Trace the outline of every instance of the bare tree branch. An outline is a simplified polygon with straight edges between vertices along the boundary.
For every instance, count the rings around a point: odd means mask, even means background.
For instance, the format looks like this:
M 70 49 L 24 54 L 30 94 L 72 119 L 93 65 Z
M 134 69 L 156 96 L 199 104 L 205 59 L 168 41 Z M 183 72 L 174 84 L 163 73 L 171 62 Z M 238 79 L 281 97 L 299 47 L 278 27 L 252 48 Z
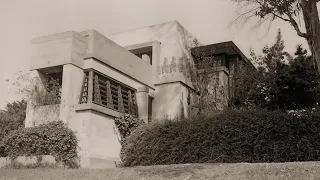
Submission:
M 286 5 L 286 9 L 285 7 L 286 12 L 285 14 L 289 17 L 289 21 L 290 23 L 294 28 L 298 35 L 298 36 L 302 37 L 307 38 L 307 34 L 306 33 L 302 33 L 297 23 L 293 17 L 292 16 L 292 11 L 291 13 L 288 7 L 288 5 L 289 4 L 285 3 Z
M 316 63 L 319 74 L 320 72 L 320 21 L 318 9 L 317 4 L 320 0 L 232 0 L 238 3 L 238 7 L 251 9 L 238 17 L 235 21 L 237 21 L 241 17 L 245 17 L 245 24 L 254 16 L 260 19 L 254 26 L 254 30 L 255 29 L 262 25 L 262 24 L 268 20 L 271 20 L 271 22 L 276 19 L 279 19 L 290 24 L 294 29 L 299 37 L 303 37 L 308 43 L 311 53 L 312 51 L 313 58 Z M 301 17 L 303 17 L 305 31 L 297 22 L 301 20 Z

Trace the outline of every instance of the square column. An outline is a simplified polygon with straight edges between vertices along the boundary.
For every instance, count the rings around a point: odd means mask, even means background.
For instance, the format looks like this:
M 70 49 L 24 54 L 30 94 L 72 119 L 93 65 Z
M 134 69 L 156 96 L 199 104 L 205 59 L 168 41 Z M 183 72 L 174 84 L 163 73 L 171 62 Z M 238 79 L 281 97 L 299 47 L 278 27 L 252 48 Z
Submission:
M 139 119 L 141 119 L 146 123 L 148 123 L 148 100 L 149 88 L 147 87 L 141 87 L 137 89 L 136 97 L 137 101 L 138 111 Z
M 63 73 L 62 84 L 61 97 L 60 114 L 60 118 L 64 123 L 69 124 L 71 119 L 76 115 L 75 109 L 75 105 L 79 103 L 81 91 L 83 80 L 84 74 L 83 69 L 80 68 L 72 64 L 68 64 L 63 66 Z

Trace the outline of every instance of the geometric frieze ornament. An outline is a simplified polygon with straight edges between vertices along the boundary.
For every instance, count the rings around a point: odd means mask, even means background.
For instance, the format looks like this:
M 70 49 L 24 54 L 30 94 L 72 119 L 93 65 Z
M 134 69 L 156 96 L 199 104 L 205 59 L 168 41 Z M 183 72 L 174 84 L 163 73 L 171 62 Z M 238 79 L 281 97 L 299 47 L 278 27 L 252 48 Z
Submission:
M 188 60 L 186 63 L 186 72 L 185 72 L 187 76 L 188 79 L 190 76 L 190 72 L 191 64 Z
M 159 74 L 160 76 L 162 71 L 160 70 L 162 70 L 161 67 L 162 66 L 157 66 L 157 70 L 158 76 Z
M 183 57 L 180 57 L 179 60 L 179 72 L 183 72 L 185 68 L 184 65 L 183 61 Z
M 166 64 L 167 58 L 165 56 L 163 64 L 161 70 L 162 68 L 162 74 L 165 74 L 166 72 L 165 66 Z
M 165 73 L 168 74 L 170 72 L 168 60 L 165 56 L 164 60 L 163 67 Z
M 191 68 L 195 68 L 190 61 L 192 60 L 190 59 L 186 59 L 187 58 L 181 57 L 180 57 L 178 61 L 177 61 L 176 57 L 172 56 L 171 61 L 170 63 L 167 57 L 164 57 L 164 60 L 162 66 L 157 66 L 157 74 L 160 75 L 172 75 L 176 73 L 176 72 L 180 72 L 181 73 L 189 78 L 192 77 L 193 69 Z M 187 60 L 185 62 L 185 59 Z
M 175 57 L 173 55 L 172 60 L 170 66 L 170 73 L 176 72 L 177 70 L 177 66 Z

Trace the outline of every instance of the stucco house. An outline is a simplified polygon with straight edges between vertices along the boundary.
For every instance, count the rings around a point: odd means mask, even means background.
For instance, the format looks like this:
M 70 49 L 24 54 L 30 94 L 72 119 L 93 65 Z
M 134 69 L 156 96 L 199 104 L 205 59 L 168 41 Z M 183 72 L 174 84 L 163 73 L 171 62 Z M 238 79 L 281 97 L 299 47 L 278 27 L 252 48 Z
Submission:
M 121 145 L 115 132 L 113 119 L 125 113 L 137 116 L 147 123 L 155 119 L 161 119 L 165 117 L 178 118 L 182 115 L 186 116 L 190 115 L 190 108 L 196 96 L 187 66 L 196 63 L 195 59 L 200 54 L 207 56 L 214 56 L 219 67 L 214 70 L 220 83 L 229 87 L 228 96 L 232 94 L 231 90 L 232 78 L 235 66 L 241 64 L 251 64 L 248 60 L 233 42 L 227 42 L 203 46 L 193 47 L 194 38 L 178 21 L 175 21 L 115 34 L 107 37 L 94 30 L 80 32 L 70 31 L 33 39 L 32 44 L 33 49 L 30 70 L 37 73 L 43 84 L 48 83 L 48 77 L 61 78 L 61 104 L 33 107 L 31 102 L 28 103 L 27 115 L 25 127 L 31 127 L 49 121 L 61 120 L 77 133 L 79 140 L 81 167 L 88 168 L 114 167 L 119 158 Z

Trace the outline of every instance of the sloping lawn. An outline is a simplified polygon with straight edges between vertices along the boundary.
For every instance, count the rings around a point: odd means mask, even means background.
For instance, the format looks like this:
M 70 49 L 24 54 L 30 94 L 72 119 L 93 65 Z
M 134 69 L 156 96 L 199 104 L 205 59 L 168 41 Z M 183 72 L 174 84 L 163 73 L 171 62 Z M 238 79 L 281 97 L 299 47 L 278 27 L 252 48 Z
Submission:
M 316 179 L 320 179 L 320 162 L 309 162 L 305 163 L 261 164 L 196 164 L 160 166 L 154 166 L 130 168 L 104 169 L 99 170 L 97 169 L 78 169 L 74 170 L 66 169 L 17 169 L 0 169 L 0 179 L 3 180 L 38 180 L 42 179 L 55 180 L 62 180 L 66 179 L 71 180 L 85 180 L 89 179 L 100 180 L 163 180 L 167 179 L 176 180 L 203 180 L 207 179 L 222 180 L 234 180 L 232 179 L 246 180 L 250 179 L 255 180 L 265 180 L 269 179 L 275 180 L 282 179 L 295 180 Z

